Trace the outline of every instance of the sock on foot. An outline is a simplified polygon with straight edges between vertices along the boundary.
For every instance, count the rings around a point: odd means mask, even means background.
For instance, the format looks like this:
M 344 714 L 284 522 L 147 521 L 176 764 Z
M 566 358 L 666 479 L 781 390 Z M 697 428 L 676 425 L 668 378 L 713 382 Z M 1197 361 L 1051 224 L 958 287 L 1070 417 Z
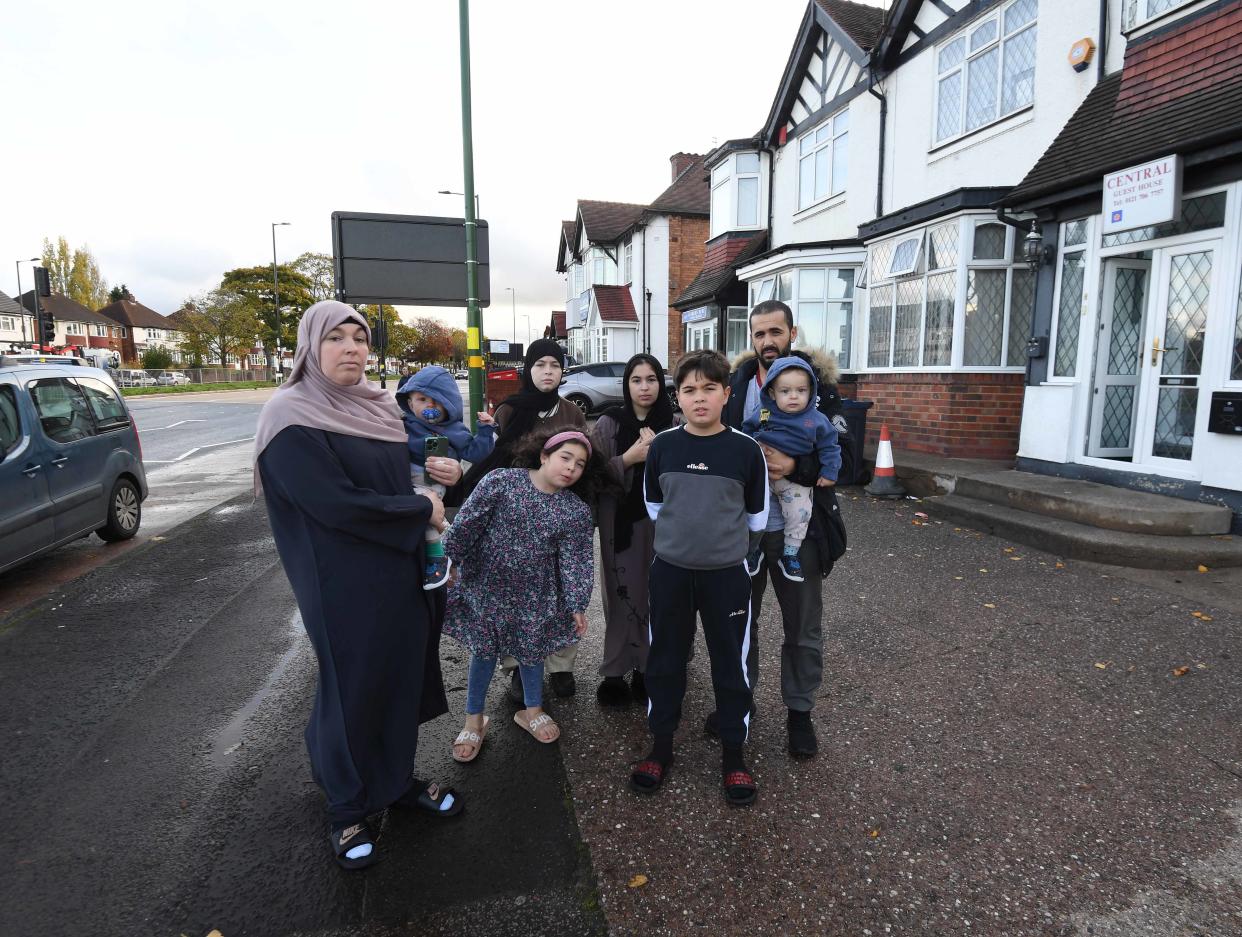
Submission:
M 790 709 L 788 717 L 788 724 L 792 727 L 812 727 L 811 713 L 808 711 L 802 711 Z
M 795 546 L 785 545 L 783 549 L 783 556 L 787 557 L 796 557 L 799 551 L 799 547 Z
M 441 557 L 445 555 L 443 543 L 440 539 L 435 541 L 428 541 L 426 544 L 426 554 L 429 559 Z
M 724 773 L 730 773 L 734 771 L 745 771 L 746 767 L 743 756 L 743 752 L 742 747 L 722 746 L 722 768 Z

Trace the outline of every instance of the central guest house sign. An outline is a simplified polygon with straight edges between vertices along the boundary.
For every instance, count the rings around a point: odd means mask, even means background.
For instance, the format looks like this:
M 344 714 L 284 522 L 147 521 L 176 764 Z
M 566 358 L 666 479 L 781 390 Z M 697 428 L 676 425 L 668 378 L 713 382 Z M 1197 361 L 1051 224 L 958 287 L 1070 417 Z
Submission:
M 1103 181 L 1103 233 L 1107 234 L 1174 221 L 1179 217 L 1181 204 L 1182 165 L 1180 156 L 1172 155 L 1105 175 Z

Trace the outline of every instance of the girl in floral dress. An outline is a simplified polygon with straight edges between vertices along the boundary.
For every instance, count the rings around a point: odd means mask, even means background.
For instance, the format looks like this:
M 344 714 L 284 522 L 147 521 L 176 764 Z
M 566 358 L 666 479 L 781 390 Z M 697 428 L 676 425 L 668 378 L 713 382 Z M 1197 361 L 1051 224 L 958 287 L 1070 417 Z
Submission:
M 453 744 L 453 759 L 465 763 L 477 757 L 486 735 L 488 719 L 483 713 L 487 690 L 499 657 L 508 654 L 516 658 L 521 669 L 526 707 L 515 714 L 514 721 L 541 743 L 553 743 L 560 735 L 559 727 L 542 708 L 543 661 L 548 654 L 574 643 L 586 632 L 586 610 L 593 584 L 592 516 L 589 505 L 597 488 L 606 483 L 604 464 L 583 432 L 533 432 L 516 453 L 515 463 L 534 467 L 497 469 L 484 476 L 456 516 L 443 544 L 459 573 L 450 588 L 444 631 L 471 651 L 464 727 Z

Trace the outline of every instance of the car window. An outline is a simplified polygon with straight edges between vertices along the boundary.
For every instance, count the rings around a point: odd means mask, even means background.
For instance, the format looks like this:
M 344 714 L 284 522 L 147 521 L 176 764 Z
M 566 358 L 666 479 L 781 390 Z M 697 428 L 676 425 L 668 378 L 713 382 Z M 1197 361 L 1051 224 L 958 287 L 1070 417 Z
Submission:
M 84 394 L 96 423 L 100 430 L 111 429 L 129 424 L 130 420 L 127 409 L 114 389 L 100 379 L 82 377 L 76 380 Z
M 7 456 L 18 444 L 22 438 L 20 418 L 17 407 L 16 392 L 12 385 L 0 385 L 0 456 Z
M 620 378 L 624 376 L 625 364 L 623 363 L 613 363 L 609 365 L 609 367 L 612 377 Z
M 585 368 L 586 372 L 592 377 L 603 378 L 612 377 L 609 365 L 600 365 L 592 365 Z
M 47 378 L 30 381 L 28 387 L 45 435 L 56 442 L 66 443 L 94 435 L 95 428 L 89 413 L 87 404 L 80 391 L 72 382 L 64 378 Z

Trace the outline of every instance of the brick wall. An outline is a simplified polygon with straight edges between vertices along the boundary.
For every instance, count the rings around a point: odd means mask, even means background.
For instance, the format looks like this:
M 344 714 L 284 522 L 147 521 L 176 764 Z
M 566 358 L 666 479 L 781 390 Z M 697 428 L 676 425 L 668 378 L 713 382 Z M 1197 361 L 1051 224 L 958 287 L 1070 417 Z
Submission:
M 842 383 L 839 388 L 843 395 L 854 399 L 875 401 L 868 413 L 868 443 L 877 440 L 882 422 L 888 424 L 895 448 L 949 457 L 1013 459 L 1018 447 L 1024 388 L 1023 373 L 983 374 L 925 373 L 908 374 L 859 374 L 857 383 Z
M 704 246 L 709 236 L 709 221 L 708 217 L 681 215 L 669 215 L 669 300 L 675 300 L 694 279 L 702 268 L 704 260 Z M 672 370 L 683 351 L 683 334 L 680 311 L 669 307 L 668 342 L 669 352 L 667 366 Z

